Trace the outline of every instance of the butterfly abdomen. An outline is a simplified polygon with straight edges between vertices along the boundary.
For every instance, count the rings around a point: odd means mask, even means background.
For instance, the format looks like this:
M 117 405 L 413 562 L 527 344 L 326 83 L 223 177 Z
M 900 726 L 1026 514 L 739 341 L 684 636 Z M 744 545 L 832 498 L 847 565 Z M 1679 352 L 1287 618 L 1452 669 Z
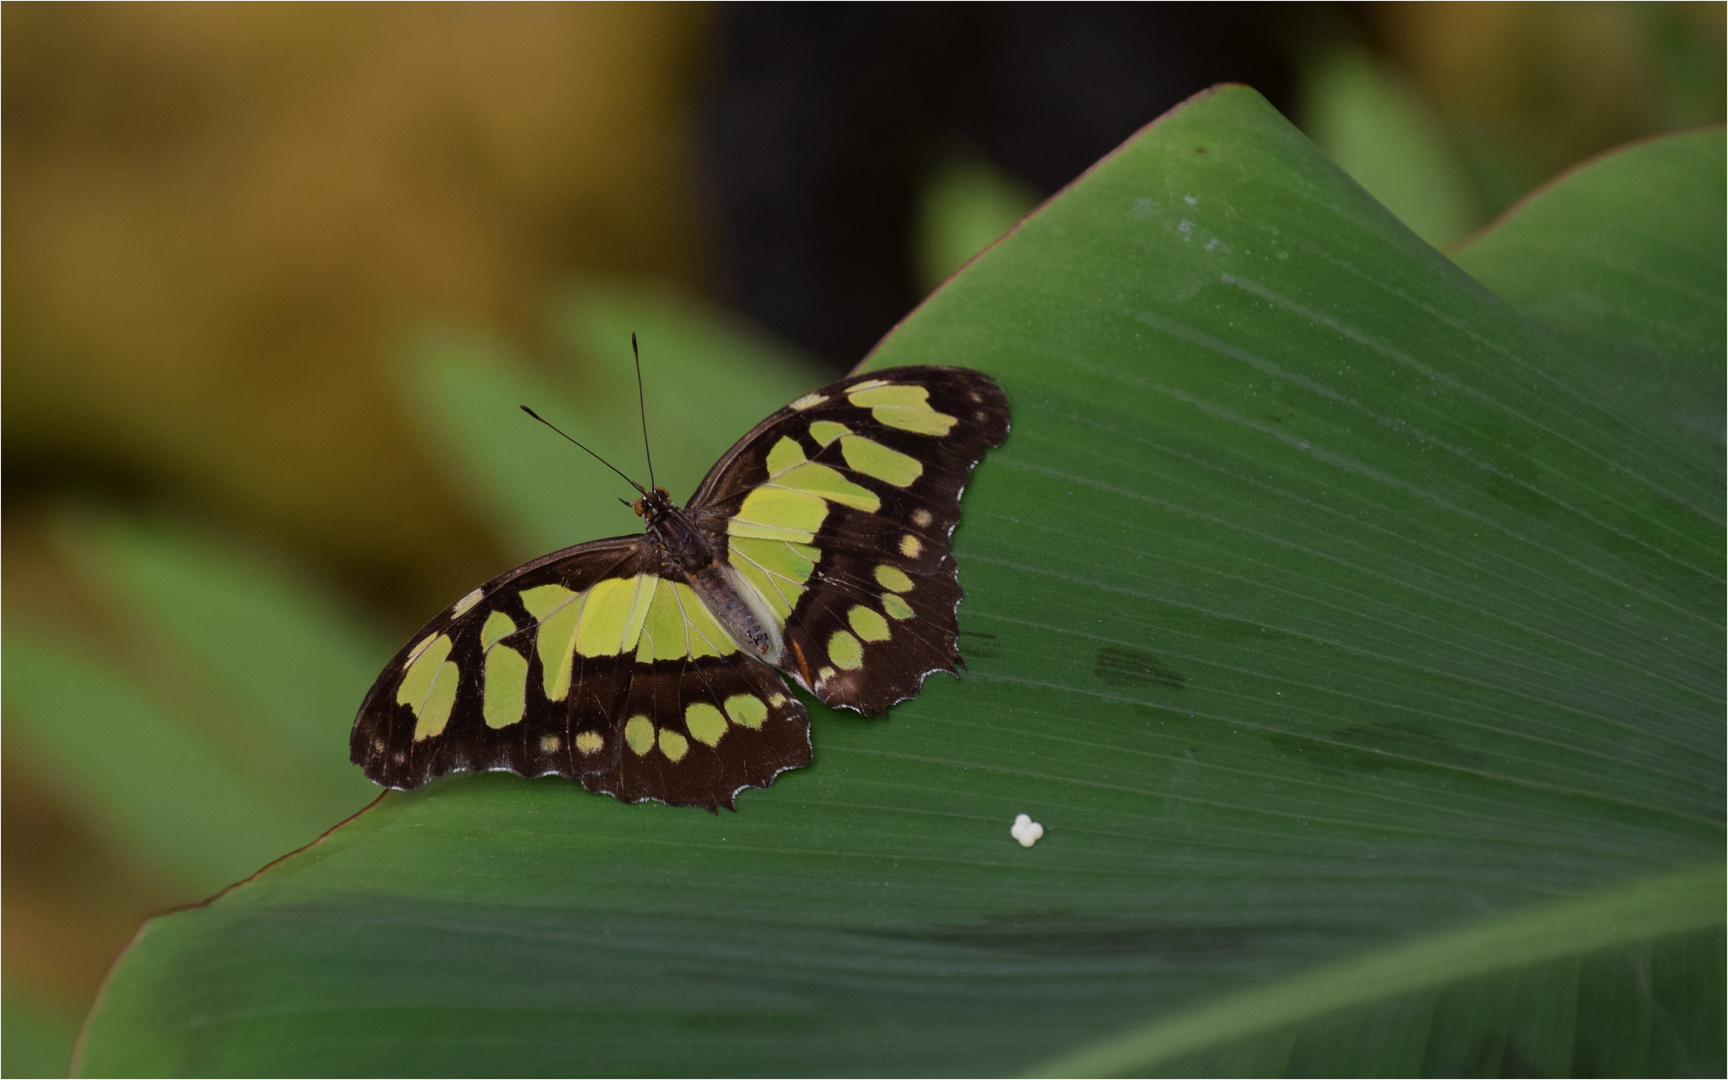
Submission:
M 740 580 L 736 572 L 718 562 L 711 562 L 691 576 L 690 583 L 719 623 L 740 646 L 757 657 L 771 664 L 779 664 L 782 642 L 762 602 L 752 603 L 745 597 L 749 586 Z
M 781 638 L 767 603 L 724 562 L 724 539 L 714 534 L 704 535 L 670 504 L 661 489 L 639 503 L 647 509 L 648 536 L 661 552 L 665 565 L 685 580 L 728 635 L 742 650 L 773 665 L 778 663 L 781 652 Z

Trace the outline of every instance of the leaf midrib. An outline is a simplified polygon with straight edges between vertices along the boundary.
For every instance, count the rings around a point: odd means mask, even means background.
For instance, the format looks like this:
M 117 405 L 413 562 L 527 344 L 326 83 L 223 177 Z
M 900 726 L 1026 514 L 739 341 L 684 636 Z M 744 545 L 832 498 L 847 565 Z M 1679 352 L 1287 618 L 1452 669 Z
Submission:
M 1397 997 L 1473 977 L 1509 971 L 1542 962 L 1720 925 L 1723 921 L 1723 897 L 1728 888 L 1728 866 L 1713 864 L 1663 876 L 1622 883 L 1503 915 L 1402 945 L 1380 950 L 1182 1012 L 1094 1046 L 1039 1065 L 1028 1076 L 1105 1076 L 1148 1070 L 1161 1062 L 1340 1010 Z

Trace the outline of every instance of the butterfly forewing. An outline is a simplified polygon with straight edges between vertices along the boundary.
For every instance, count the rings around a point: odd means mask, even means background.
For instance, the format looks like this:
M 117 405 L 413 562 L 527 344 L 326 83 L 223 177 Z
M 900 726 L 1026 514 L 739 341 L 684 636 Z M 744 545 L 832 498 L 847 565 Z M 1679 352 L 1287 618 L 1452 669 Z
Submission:
M 917 693 L 926 674 L 956 667 L 959 588 L 949 543 L 965 482 L 986 448 L 1001 444 L 1008 431 L 1007 399 L 995 382 L 978 371 L 942 367 L 905 367 L 854 377 L 804 396 L 765 420 L 715 466 L 691 503 L 690 515 L 728 538 L 728 562 L 766 598 L 787 642 L 780 664 L 826 702 L 874 713 Z

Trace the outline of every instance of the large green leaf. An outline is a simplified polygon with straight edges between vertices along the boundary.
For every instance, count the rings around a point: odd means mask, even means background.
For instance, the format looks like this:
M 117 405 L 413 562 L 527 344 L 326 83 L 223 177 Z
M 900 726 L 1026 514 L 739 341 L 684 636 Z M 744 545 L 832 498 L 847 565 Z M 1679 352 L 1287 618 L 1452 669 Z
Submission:
M 11 1077 L 42 1076 L 59 1076 L 66 1074 L 75 1038 L 78 1016 L 74 1011 L 33 1000 L 34 995 L 18 991 L 8 984 L 0 1001 L 0 1072 Z
M 1145 1025 L 1242 994 L 1366 979 L 1402 958 L 1433 970 L 1318 1003 L 1333 1014 L 1495 972 L 1452 963 L 1444 943 L 1529 942 L 1528 926 L 1655 894 L 1639 939 L 1585 934 L 1512 959 L 1539 968 L 1588 949 L 1663 948 L 1673 934 L 1699 934 L 1696 895 L 1720 896 L 1720 877 L 1682 874 L 1723 849 L 1723 508 L 1719 436 L 1620 408 L 1553 328 L 1529 321 L 1412 236 L 1246 88 L 1201 97 L 1141 134 L 940 290 L 883 344 L 870 363 L 965 363 L 997 374 L 1014 404 L 1015 433 L 978 468 L 957 536 L 967 676 L 937 680 L 879 724 L 818 712 L 815 761 L 723 815 L 617 803 L 561 781 L 468 776 L 388 799 L 314 846 L 202 908 L 152 921 L 112 974 L 82 1036 L 80 1066 L 86 1073 L 1006 1073 L 1064 1054 L 1133 1044 Z M 1650 1008 L 1642 1030 L 1680 1031 L 1687 1060 L 1721 1064 L 1721 1020 L 1678 1026 Z M 1722 318 L 1721 230 L 1686 237 L 1703 256 L 1692 292 Z M 1409 1048 L 1366 1046 L 1353 1071 L 1407 1069 Z M 1254 1021 L 1179 1046 L 1186 1055 L 1266 1034 Z M 1580 960 L 1572 984 L 1617 986 L 1614 963 Z M 1597 1025 L 1613 997 L 1578 993 L 1576 1027 Z M 1048 830 L 1029 851 L 1007 835 L 1021 811 Z M 1699 994 L 1710 966 L 1661 964 Z M 1329 1017 L 1283 1012 L 1286 1027 Z M 1538 1023 L 1512 1037 L 1555 1038 Z
M 1708 1075 L 1720 1071 L 1723 994 L 1723 867 L 1719 864 L 1654 879 L 1640 879 L 1478 922 L 1404 945 L 1390 947 L 1161 1018 L 1149 1026 L 1046 1065 L 1050 1074 L 1084 1076 L 1154 1073 L 1161 1075 Z
M 1048 1071 L 1080 1075 L 1148 1071 L 1169 1075 L 1483 1074 L 1692 1075 L 1722 1071 L 1722 869 L 1640 881 L 1449 931 L 1429 940 L 1379 951 L 1187 1010 L 1044 1066 Z M 1662 141 L 1590 164 L 1581 178 L 1540 193 L 1521 213 L 1458 254 L 1458 264 L 1577 351 L 1570 382 L 1593 389 L 1592 402 L 1635 423 L 1689 426 L 1706 441 L 1721 444 L 1724 340 L 1719 301 L 1702 286 L 1723 280 L 1722 136 L 1714 133 Z M 1722 487 L 1720 454 L 1701 459 L 1699 475 Z

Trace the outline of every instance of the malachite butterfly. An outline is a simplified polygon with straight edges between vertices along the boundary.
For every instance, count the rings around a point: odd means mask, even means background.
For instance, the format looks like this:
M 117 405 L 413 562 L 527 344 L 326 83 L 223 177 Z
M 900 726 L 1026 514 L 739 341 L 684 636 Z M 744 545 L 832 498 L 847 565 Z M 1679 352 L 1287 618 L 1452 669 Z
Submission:
M 950 543 L 965 482 L 987 448 L 1002 444 L 1010 428 L 1006 396 L 990 376 L 963 368 L 912 365 L 851 377 L 806 394 L 762 421 L 719 459 L 682 510 L 658 487 L 634 504 L 646 533 L 581 544 L 534 560 L 471 591 L 427 624 L 385 667 L 361 707 L 351 734 L 351 757 L 374 782 L 405 790 L 457 770 L 508 770 L 530 777 L 559 773 L 622 800 L 733 809 L 737 793 L 811 761 L 808 713 L 780 676 L 784 672 L 826 704 L 874 715 L 918 693 L 929 673 L 956 670 L 960 589 Z

